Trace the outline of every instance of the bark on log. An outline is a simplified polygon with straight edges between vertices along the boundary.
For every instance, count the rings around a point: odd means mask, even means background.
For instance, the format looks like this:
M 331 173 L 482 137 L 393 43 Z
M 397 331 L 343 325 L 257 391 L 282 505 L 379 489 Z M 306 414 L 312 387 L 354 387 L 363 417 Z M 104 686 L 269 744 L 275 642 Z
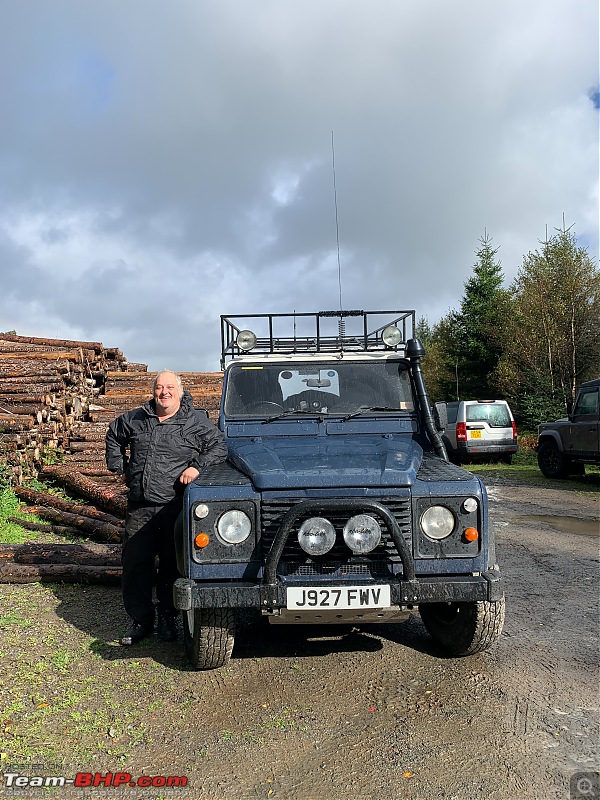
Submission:
M 127 505 L 126 499 L 113 490 L 103 488 L 80 473 L 71 471 L 71 469 L 59 466 L 45 466 L 41 472 L 42 477 L 48 477 L 58 482 L 66 488 L 73 490 L 77 494 L 91 500 L 97 505 L 118 516 L 124 517 Z
M 19 343 L 47 345 L 68 348 L 72 347 L 95 351 L 99 354 L 103 352 L 104 348 L 101 342 L 90 342 L 73 340 L 57 339 L 49 339 L 41 337 L 29 337 L 5 333 L 0 333 L 0 339 L 3 341 Z
M 27 530 L 35 531 L 54 534 L 67 537 L 77 536 L 81 538 L 81 531 L 70 527 L 58 525 L 54 525 L 50 523 L 40 523 L 26 520 L 14 517 L 9 517 L 8 521 L 18 525 Z M 37 509 L 32 512 L 36 513 Z
M 119 567 L 92 566 L 67 564 L 61 565 L 48 564 L 38 565 L 23 565 L 10 563 L 0 565 L 0 583 L 9 583 L 20 584 L 44 581 L 51 582 L 60 582 L 90 584 L 101 584 L 114 585 L 120 583 L 122 571 Z
M 70 564 L 104 566 L 120 566 L 122 547 L 117 544 L 113 545 L 89 543 L 85 544 L 26 543 L 22 544 L 0 544 L 0 564 L 12 563 L 23 564 Z
M 21 415 L 0 414 L 0 432 L 10 432 L 30 430 L 34 425 L 34 421 L 32 417 L 27 415 L 19 416 Z
M 32 505 L 38 505 L 52 507 L 73 514 L 87 517 L 104 522 L 119 528 L 123 526 L 124 522 L 123 520 L 105 512 L 103 512 L 92 506 L 81 505 L 73 503 L 58 497 L 26 487 L 20 486 L 14 488 L 14 492 L 18 498 Z
M 121 541 L 123 533 L 121 528 L 115 526 L 107 523 L 45 506 L 38 506 L 35 511 L 35 515 L 54 523 L 66 525 L 77 529 L 81 533 L 82 532 L 92 537 L 96 537 L 102 541 L 117 543 Z

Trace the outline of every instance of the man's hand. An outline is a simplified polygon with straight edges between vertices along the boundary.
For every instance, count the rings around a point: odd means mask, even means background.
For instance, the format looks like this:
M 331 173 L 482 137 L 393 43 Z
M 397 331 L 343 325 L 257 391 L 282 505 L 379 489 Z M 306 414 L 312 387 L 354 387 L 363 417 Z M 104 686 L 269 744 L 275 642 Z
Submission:
M 187 485 L 192 482 L 197 478 L 199 474 L 199 470 L 194 467 L 189 467 L 180 475 L 179 480 L 183 485 Z

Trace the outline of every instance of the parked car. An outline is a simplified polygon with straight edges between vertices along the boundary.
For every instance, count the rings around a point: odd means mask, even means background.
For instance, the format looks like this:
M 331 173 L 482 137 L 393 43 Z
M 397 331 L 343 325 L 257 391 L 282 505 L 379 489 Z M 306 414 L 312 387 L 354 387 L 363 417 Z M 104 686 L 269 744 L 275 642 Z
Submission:
M 503 580 L 497 563 L 493 528 L 488 525 L 488 502 L 484 481 L 450 463 L 433 417 L 421 369 L 425 349 L 413 335 L 416 311 L 375 312 L 357 311 L 221 316 L 223 386 L 218 425 L 228 440 L 228 462 L 207 468 L 186 489 L 182 516 L 175 535 L 179 579 L 175 582 L 174 601 L 182 612 L 186 653 L 194 669 L 213 669 L 228 663 L 234 645 L 235 627 L 254 613 L 277 625 L 396 623 L 417 611 L 433 639 L 453 656 L 475 654 L 499 639 L 504 619 Z
M 599 421 L 600 399 L 600 378 L 581 384 L 578 391 L 572 412 L 565 418 L 553 422 L 541 423 L 538 428 L 537 458 L 540 469 L 545 476 L 551 478 L 562 478 L 574 473 L 583 474 L 585 470 L 585 464 L 600 464 L 600 428 Z
M 482 460 L 500 459 L 506 463 L 511 463 L 512 457 L 518 450 L 516 425 L 508 403 L 504 400 L 462 400 L 435 404 L 438 418 L 446 422 L 442 437 L 452 462 L 459 464 L 477 459 Z

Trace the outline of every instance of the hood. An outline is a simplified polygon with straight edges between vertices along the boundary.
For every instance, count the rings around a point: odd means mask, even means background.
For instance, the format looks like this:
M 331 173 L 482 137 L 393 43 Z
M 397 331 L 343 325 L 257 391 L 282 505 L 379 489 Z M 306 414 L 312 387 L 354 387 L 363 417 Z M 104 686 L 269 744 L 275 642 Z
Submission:
M 406 486 L 413 483 L 422 459 L 422 449 L 410 436 L 394 435 L 375 435 L 316 437 L 305 438 L 284 437 L 256 440 L 229 440 L 229 460 L 251 479 L 258 490 L 345 487 L 365 487 Z

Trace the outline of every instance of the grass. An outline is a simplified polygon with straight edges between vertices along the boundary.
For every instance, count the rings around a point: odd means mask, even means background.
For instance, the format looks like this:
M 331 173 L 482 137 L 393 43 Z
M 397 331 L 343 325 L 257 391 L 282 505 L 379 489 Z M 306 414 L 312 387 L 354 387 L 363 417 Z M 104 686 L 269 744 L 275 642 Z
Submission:
M 465 469 L 475 474 L 492 476 L 509 481 L 534 486 L 552 488 L 563 488 L 573 490 L 596 492 L 600 491 L 600 468 L 592 465 L 586 465 L 585 469 L 586 475 L 573 475 L 563 479 L 549 479 L 542 474 L 537 463 L 537 457 L 534 450 L 521 448 L 514 457 L 511 465 L 497 462 L 481 462 L 463 465 Z

